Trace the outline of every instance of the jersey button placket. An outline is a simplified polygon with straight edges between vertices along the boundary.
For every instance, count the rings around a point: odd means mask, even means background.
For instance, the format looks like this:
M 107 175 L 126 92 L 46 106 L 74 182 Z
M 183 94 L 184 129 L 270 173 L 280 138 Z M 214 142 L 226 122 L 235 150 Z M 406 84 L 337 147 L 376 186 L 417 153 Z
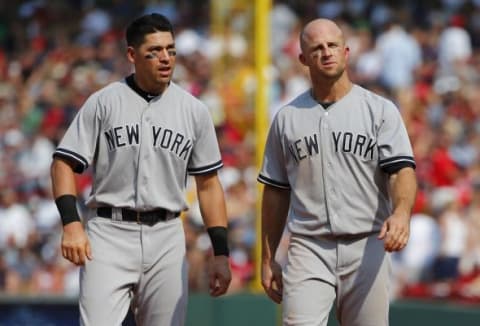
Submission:
M 323 128 L 323 132 L 322 136 L 329 140 L 325 145 L 325 160 L 327 168 L 325 170 L 325 187 L 326 195 L 328 199 L 327 204 L 327 208 L 329 213 L 329 217 L 330 227 L 333 233 L 337 230 L 336 223 L 337 213 L 335 209 L 337 206 L 336 204 L 338 200 L 337 193 L 338 190 L 334 187 L 336 178 L 335 171 L 332 161 L 334 158 L 335 151 L 332 147 L 332 143 L 330 142 L 332 138 L 331 133 L 331 129 L 329 124 L 332 118 L 331 114 L 327 111 L 325 113 Z
M 140 147 L 137 165 L 137 180 L 139 181 L 137 185 L 137 205 L 141 205 L 145 202 L 144 199 L 144 193 L 148 192 L 148 178 L 143 167 L 146 165 L 141 161 L 146 162 L 147 158 L 148 159 L 150 147 L 152 142 L 150 138 L 151 126 L 151 119 L 150 115 L 151 113 L 150 104 L 142 111 L 141 120 L 141 135 L 142 139 Z
M 323 190 L 325 198 L 325 212 L 327 220 L 331 227 L 330 196 L 329 182 L 328 173 L 329 173 L 328 162 L 329 153 L 327 144 L 324 143 L 320 148 L 321 148 L 322 173 L 323 185 Z M 328 116 L 326 111 L 322 112 L 322 116 L 320 122 L 320 139 L 324 139 L 328 142 L 329 137 L 328 136 Z

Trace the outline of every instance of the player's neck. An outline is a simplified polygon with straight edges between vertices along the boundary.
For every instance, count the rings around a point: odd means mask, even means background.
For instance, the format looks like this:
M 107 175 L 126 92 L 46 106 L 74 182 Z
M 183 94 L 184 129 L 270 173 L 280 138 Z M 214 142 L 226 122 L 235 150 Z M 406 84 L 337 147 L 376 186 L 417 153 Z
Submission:
M 154 85 L 150 85 L 151 83 L 147 80 L 145 80 L 141 78 L 139 78 L 138 74 L 134 74 L 133 77 L 135 83 L 138 88 L 145 92 L 149 94 L 156 95 L 160 95 L 166 89 L 167 85 L 165 85 L 159 86 L 158 84 Z
M 333 81 L 322 80 L 321 82 L 314 82 L 312 88 L 312 95 L 314 99 L 318 102 L 335 102 L 339 100 L 345 96 L 351 89 L 353 85 L 350 80 L 346 76 L 342 76 L 340 79 Z

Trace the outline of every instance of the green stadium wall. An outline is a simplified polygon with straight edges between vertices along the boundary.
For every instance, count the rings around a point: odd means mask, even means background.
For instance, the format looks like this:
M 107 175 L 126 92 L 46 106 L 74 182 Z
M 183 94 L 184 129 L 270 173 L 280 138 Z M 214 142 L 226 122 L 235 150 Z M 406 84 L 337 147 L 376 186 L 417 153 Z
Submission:
M 281 307 L 272 302 L 263 294 L 242 293 L 218 298 L 213 298 L 206 294 L 191 294 L 188 305 L 186 326 L 281 326 Z M 39 326 L 47 325 L 52 326 L 78 325 L 78 310 L 76 300 L 59 297 L 26 297 L 0 296 L 0 326 L 20 325 Z M 457 304 L 445 301 L 409 301 L 396 301 L 391 305 L 390 316 L 390 326 L 480 326 L 480 304 Z M 328 326 L 335 326 L 339 325 L 336 320 L 332 311 Z M 133 326 L 134 324 L 129 316 L 123 326 Z

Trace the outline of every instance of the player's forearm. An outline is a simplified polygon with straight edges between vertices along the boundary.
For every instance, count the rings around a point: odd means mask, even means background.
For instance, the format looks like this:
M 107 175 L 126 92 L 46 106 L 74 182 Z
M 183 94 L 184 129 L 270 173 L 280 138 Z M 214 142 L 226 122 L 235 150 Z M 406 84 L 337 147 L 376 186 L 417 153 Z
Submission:
M 76 187 L 74 173 L 70 165 L 65 161 L 55 158 L 51 166 L 51 174 L 53 193 L 56 205 L 61 217 L 64 227 L 74 222 L 80 222 L 80 217 L 77 210 Z
M 54 198 L 57 198 L 63 195 L 67 195 L 67 194 L 76 196 L 76 189 L 74 173 L 71 167 L 65 161 L 58 159 L 54 159 L 51 166 L 51 176 L 52 186 Z
M 225 203 L 223 189 L 216 174 L 209 175 L 196 177 L 197 193 L 201 214 L 212 244 L 214 256 L 228 256 L 229 254 L 227 230 L 227 220 Z
M 393 209 L 394 213 L 398 213 L 410 217 L 412 207 L 413 207 L 416 195 L 417 189 L 417 183 L 416 179 L 415 172 L 412 168 L 403 168 L 395 174 L 390 177 L 390 182 L 391 192 L 393 204 Z
M 216 175 L 212 176 L 196 177 L 197 193 L 201 214 L 206 228 L 218 226 L 227 227 L 227 220 L 225 202 L 223 189 Z
M 262 228 L 261 232 L 262 250 L 262 259 L 265 261 L 270 261 L 274 259 L 277 249 L 283 233 L 287 217 L 290 199 L 290 191 L 273 187 L 271 186 L 265 185 L 263 193 L 262 206 L 262 222 L 261 224 Z

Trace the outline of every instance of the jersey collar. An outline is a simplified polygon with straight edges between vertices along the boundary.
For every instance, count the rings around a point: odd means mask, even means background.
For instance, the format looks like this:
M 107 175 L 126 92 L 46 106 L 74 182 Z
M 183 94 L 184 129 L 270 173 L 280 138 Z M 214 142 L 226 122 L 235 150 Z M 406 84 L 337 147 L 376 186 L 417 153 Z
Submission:
M 134 74 L 131 74 L 125 79 L 128 86 L 148 102 L 149 102 L 153 99 L 159 95 L 160 94 L 153 94 L 145 91 L 140 88 L 136 83 L 134 79 Z

